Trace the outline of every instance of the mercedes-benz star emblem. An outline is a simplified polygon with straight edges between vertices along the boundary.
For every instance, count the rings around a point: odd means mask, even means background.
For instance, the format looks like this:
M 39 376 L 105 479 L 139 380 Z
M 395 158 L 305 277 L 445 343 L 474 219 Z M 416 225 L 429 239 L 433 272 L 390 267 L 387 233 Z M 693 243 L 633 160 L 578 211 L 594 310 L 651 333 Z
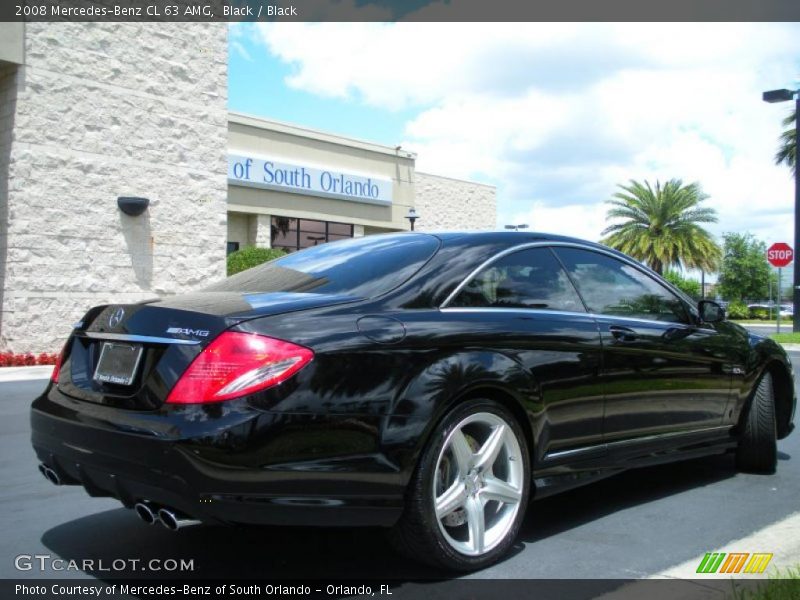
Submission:
M 109 327 L 114 328 L 121 322 L 124 316 L 125 312 L 123 308 L 119 308 L 109 316 L 108 323 Z

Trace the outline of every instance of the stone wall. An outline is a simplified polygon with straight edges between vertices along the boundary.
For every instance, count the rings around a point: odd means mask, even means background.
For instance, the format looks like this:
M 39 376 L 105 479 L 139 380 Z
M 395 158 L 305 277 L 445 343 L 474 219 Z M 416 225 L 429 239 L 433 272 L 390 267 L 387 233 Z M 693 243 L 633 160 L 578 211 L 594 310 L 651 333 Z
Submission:
M 420 216 L 415 225 L 415 229 L 420 231 L 494 229 L 496 225 L 496 187 L 487 185 L 417 172 L 415 176 L 415 209 Z
M 0 340 L 3 336 L 3 318 L 5 314 L 5 300 L 6 294 L 5 277 L 8 248 L 8 195 L 9 185 L 8 174 L 13 133 L 14 115 L 16 108 L 16 96 L 17 67 L 6 64 L 0 64 Z M 0 349 L 4 348 L 0 341 Z
M 10 148 L 0 152 L 0 168 L 4 151 L 8 166 L 0 169 L 0 191 L 7 189 L 5 214 L 0 204 L 0 255 L 6 252 L 5 271 L 0 271 L 0 349 L 18 352 L 58 351 L 73 324 L 92 304 L 129 302 L 191 290 L 224 276 L 226 231 L 227 71 L 227 28 L 225 24 L 65 23 L 28 23 L 25 34 L 25 64 L 12 73 L 16 101 L 11 111 L 3 89 L 9 77 L 0 75 L 0 119 L 14 119 Z M 143 196 L 150 199 L 150 207 L 141 217 L 127 217 L 117 208 L 117 196 Z

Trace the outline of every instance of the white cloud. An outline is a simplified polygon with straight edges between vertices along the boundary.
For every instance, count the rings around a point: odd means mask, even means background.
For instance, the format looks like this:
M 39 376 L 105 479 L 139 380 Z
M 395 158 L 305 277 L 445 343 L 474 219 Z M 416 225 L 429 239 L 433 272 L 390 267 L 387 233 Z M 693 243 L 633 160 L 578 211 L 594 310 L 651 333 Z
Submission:
M 772 165 L 782 118 L 789 106 L 765 105 L 760 99 L 761 90 L 792 85 L 800 70 L 800 24 L 686 24 L 260 23 L 257 29 L 267 49 L 294 68 L 285 84 L 320 96 L 342 98 L 392 111 L 413 109 L 418 112 L 405 126 L 403 146 L 418 151 L 418 169 L 450 176 L 488 180 L 498 185 L 499 223 L 529 221 L 537 228 L 596 239 L 605 226 L 603 201 L 613 193 L 615 184 L 634 178 L 699 180 L 721 217 L 713 232 L 749 230 L 768 242 L 792 238 L 792 182 L 787 169 Z

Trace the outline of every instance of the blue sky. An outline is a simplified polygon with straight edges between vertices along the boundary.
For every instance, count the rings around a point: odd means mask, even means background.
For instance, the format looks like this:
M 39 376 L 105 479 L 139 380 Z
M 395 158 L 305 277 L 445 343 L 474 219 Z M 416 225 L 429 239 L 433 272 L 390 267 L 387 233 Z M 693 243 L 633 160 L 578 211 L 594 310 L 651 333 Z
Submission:
M 498 224 L 526 222 L 541 230 L 598 240 L 605 223 L 605 203 L 617 185 L 632 179 L 700 181 L 720 219 L 711 232 L 749 231 L 768 242 L 792 238 L 792 181 L 787 169 L 775 166 L 772 159 L 787 106 L 763 104 L 761 90 L 800 85 L 800 24 L 682 24 L 242 23 L 229 26 L 229 109 L 416 151 L 418 170 L 497 185 Z
M 238 40 L 231 35 L 229 58 L 229 106 L 230 110 L 295 124 L 389 145 L 396 145 L 403 137 L 404 124 L 417 113 L 413 110 L 388 111 L 378 107 L 370 107 L 352 99 L 328 98 L 291 88 L 284 83 L 296 68 L 285 63 L 268 52 L 251 37 Z M 236 43 L 242 44 L 241 48 L 233 48 Z

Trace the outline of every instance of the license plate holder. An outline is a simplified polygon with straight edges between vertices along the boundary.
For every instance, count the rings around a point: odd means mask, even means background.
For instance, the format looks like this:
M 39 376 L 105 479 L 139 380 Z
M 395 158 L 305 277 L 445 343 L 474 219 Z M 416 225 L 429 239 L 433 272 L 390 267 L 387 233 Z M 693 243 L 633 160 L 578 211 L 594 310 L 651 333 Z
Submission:
M 93 378 L 97 383 L 130 386 L 135 379 L 137 370 L 143 354 L 143 347 L 139 346 L 114 342 L 104 342 Z

